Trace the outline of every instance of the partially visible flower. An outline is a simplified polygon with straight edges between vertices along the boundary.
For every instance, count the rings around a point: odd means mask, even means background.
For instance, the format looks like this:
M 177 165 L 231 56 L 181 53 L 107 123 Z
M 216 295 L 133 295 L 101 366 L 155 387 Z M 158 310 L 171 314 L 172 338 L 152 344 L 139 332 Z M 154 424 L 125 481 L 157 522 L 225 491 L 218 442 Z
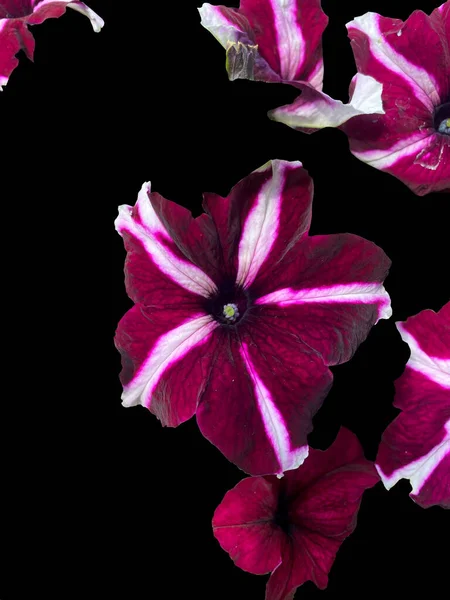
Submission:
M 28 29 L 28 25 L 37 25 L 49 18 L 57 18 L 64 14 L 67 7 L 71 8 L 87 16 L 91 21 L 94 31 L 99 32 L 104 25 L 104 21 L 83 2 L 70 0 L 0 0 L 0 91 L 6 85 L 11 74 L 18 64 L 16 54 L 22 49 L 30 60 L 33 60 L 35 43 L 33 36 Z
M 297 588 L 310 579 L 321 589 L 327 588 L 328 575 L 341 544 L 355 529 L 362 496 L 365 490 L 374 486 L 380 480 L 372 463 L 365 459 L 361 446 L 356 436 L 342 427 L 336 439 L 326 451 L 310 450 L 310 455 L 305 463 L 297 469 L 289 472 L 281 479 L 272 476 L 247 478 L 241 481 L 227 493 L 215 512 L 212 523 L 214 535 L 238 567 L 251 573 L 260 575 L 272 572 L 266 588 L 266 600 L 292 600 Z
M 128 251 L 125 273 L 128 296 L 137 304 L 119 322 L 115 342 L 122 355 L 123 405 L 144 405 L 160 419 L 163 425 L 175 427 L 195 415 L 202 433 L 242 470 L 252 474 L 280 474 L 301 464 L 308 454 L 307 437 L 312 428 L 312 420 L 332 384 L 332 376 L 328 366 L 347 362 L 378 320 L 391 316 L 390 300 L 382 284 L 391 263 L 382 250 L 372 243 L 352 234 L 309 236 L 313 183 L 300 163 L 276 160 L 267 163 L 239 182 L 225 199 L 214 194 L 205 194 L 204 205 L 206 213 L 194 220 L 188 210 L 150 191 L 150 184 L 144 184 L 135 207 L 121 206 L 115 223 Z
M 359 74 L 354 78 L 350 103 L 344 104 L 322 92 L 323 81 L 322 34 L 329 20 L 321 9 L 321 0 L 241 0 L 239 9 L 204 4 L 199 10 L 201 17 L 201 24 L 212 33 L 226 50 L 228 75 L 231 80 L 240 78 L 270 82 L 280 82 L 292 85 L 303 92 L 293 107 L 301 106 L 303 128 L 315 129 L 331 126 L 336 127 L 356 115 L 367 114 L 382 114 L 381 90 L 382 86 L 371 77 Z M 280 120 L 289 120 L 289 115 L 282 114 Z M 278 119 L 278 112 L 274 111 L 273 118 Z
M 337 123 L 349 137 L 351 152 L 359 159 L 398 178 L 419 196 L 435 191 L 450 191 L 450 0 L 427 15 L 418 9 L 405 21 L 383 17 L 375 13 L 367 13 L 347 24 L 348 31 L 359 73 L 373 78 L 382 84 L 383 115 L 358 115 L 347 122 Z M 317 129 L 319 120 L 311 121 L 311 113 L 335 110 L 334 106 L 302 94 L 294 103 L 271 111 L 270 117 L 302 131 Z M 373 95 L 373 84 L 368 78 L 352 84 L 351 88 L 360 85 L 359 95 L 362 99 Z M 321 127 L 332 125 L 324 118 Z
M 389 425 L 383 435 L 376 461 L 376 467 L 386 488 L 389 489 L 401 479 L 409 479 L 412 487 L 411 498 L 421 506 L 425 508 L 435 505 L 450 509 L 450 301 L 437 313 L 431 310 L 425 310 L 403 322 L 396 323 L 403 340 L 410 346 L 411 354 L 403 374 L 396 382 L 396 396 L 394 405 L 403 412 Z

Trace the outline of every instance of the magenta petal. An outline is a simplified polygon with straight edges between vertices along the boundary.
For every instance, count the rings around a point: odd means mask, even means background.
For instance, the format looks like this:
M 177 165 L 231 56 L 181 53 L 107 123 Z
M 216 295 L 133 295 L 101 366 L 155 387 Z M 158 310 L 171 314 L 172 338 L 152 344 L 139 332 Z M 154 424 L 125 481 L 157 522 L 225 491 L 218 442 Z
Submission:
M 273 269 L 288 251 L 308 233 L 311 218 L 312 196 L 313 189 L 312 180 L 300 162 L 290 162 L 273 159 L 239 182 L 225 199 L 213 194 L 205 194 L 204 208 L 214 221 L 222 252 L 223 268 L 229 277 L 237 278 L 238 283 L 246 287 L 263 274 L 270 278 Z
M 450 302 L 438 313 L 426 310 L 402 323 L 396 324 L 403 339 L 411 347 L 411 356 L 402 375 L 396 382 L 396 395 L 394 405 L 403 411 L 389 426 L 383 434 L 376 461 L 377 467 L 385 487 L 389 489 L 402 478 L 409 479 L 412 487 L 411 496 L 418 504 L 425 508 L 434 505 L 450 508 L 450 473 L 448 469 L 450 450 Z
M 258 477 L 243 479 L 231 490 L 227 492 L 221 503 L 215 511 L 212 523 L 214 535 L 223 549 L 227 552 L 238 567 L 253 574 L 265 574 L 276 568 L 281 561 L 281 551 L 284 537 L 281 531 L 274 525 L 273 520 L 277 507 L 279 481 L 274 478 L 269 479 Z
M 280 276 L 273 274 L 273 278 L 281 287 L 289 279 L 296 282 L 259 298 L 257 302 L 261 307 L 265 319 L 269 320 L 277 328 L 299 337 L 304 343 L 318 351 L 327 365 L 338 364 L 349 360 L 359 345 L 367 336 L 372 326 L 381 318 L 389 318 L 392 312 L 389 298 L 382 284 L 391 262 L 381 249 L 374 244 L 352 234 L 308 237 L 301 243 L 301 260 L 295 261 L 284 260 L 280 266 Z M 260 285 L 257 279 L 255 287 Z M 264 282 L 266 289 L 269 284 Z
M 278 0 L 241 0 L 240 8 L 236 9 L 205 4 L 199 9 L 203 26 L 210 31 L 227 51 L 227 69 L 230 79 L 242 78 L 273 82 L 283 81 L 288 82 L 304 81 L 309 82 L 317 89 L 321 89 L 323 77 L 322 44 L 322 34 L 329 20 L 322 11 L 320 0 L 289 0 L 285 2 Z
M 122 396 L 125 407 L 141 403 L 157 415 L 164 425 L 175 426 L 190 418 L 195 412 L 202 389 L 207 381 L 211 358 L 206 349 L 211 343 L 211 334 L 216 325 L 209 317 L 180 308 L 171 310 L 149 310 L 137 305 L 126 313 L 120 322 L 116 332 L 115 343 L 122 356 L 122 367 L 121 380 L 125 389 Z
M 346 123 L 343 128 L 349 137 L 351 150 L 358 158 L 379 169 L 389 172 L 407 184 L 416 194 L 421 195 L 434 191 L 450 189 L 450 136 L 438 131 L 439 125 L 435 120 L 439 107 L 450 102 L 450 54 L 448 33 L 450 18 L 450 3 L 446 2 L 429 17 L 420 11 L 414 11 L 407 21 L 386 18 L 374 13 L 368 13 L 355 19 L 347 25 L 357 66 L 360 72 L 373 77 L 383 85 L 382 97 L 385 114 L 373 118 L 359 117 Z
M 203 435 L 221 450 L 226 457 L 246 472 L 254 475 L 278 473 L 295 468 L 304 461 L 308 454 L 307 437 L 312 428 L 312 417 L 320 407 L 331 385 L 332 376 L 317 354 L 298 342 L 293 336 L 275 331 L 258 319 L 256 312 L 253 323 L 241 337 L 216 333 L 221 336 L 208 383 L 197 412 L 197 420 Z

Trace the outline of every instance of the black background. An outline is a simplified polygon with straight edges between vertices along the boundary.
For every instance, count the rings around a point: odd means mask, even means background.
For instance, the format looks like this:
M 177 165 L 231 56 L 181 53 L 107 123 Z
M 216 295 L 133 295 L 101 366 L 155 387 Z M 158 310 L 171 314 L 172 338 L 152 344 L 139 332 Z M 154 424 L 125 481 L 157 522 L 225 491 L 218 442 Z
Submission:
M 238 570 L 213 537 L 209 522 L 224 493 L 245 476 L 200 435 L 194 419 L 176 429 L 166 429 L 143 407 L 128 409 L 121 407 L 120 359 L 111 342 L 117 322 L 131 304 L 123 288 L 124 249 L 113 226 L 118 204 L 133 204 L 143 181 L 151 180 L 153 190 L 199 213 L 203 190 L 225 195 L 237 181 L 272 158 L 302 161 L 316 183 L 311 234 L 352 232 L 379 244 L 394 262 L 386 286 L 392 298 L 394 317 L 377 325 L 349 363 L 332 369 L 335 383 L 315 421 L 310 445 L 324 449 L 332 442 L 341 423 L 356 433 L 373 461 L 382 432 L 395 415 L 393 382 L 402 372 L 409 353 L 393 324 L 428 307 L 438 311 L 450 296 L 448 272 L 449 197 L 440 193 L 418 198 L 401 182 L 358 161 L 349 153 L 346 135 L 336 130 L 324 130 L 309 137 L 267 119 L 266 111 L 294 100 L 296 91 L 286 86 L 226 79 L 224 50 L 201 25 L 196 2 L 127 2 L 91 0 L 88 5 L 106 20 L 104 31 L 94 35 L 86 18 L 74 12 L 32 28 L 36 41 L 35 64 L 20 55 L 20 63 L 0 97 L 2 165 L 3 267 L 6 303 L 4 342 L 14 378 L 5 370 L 5 383 L 14 384 L 4 401 L 18 406 L 18 426 L 5 426 L 7 486 L 12 528 L 5 573 L 14 567 L 21 573 L 2 600 L 24 598 L 25 574 L 35 570 L 36 560 L 45 564 L 32 577 L 34 597 L 47 596 L 60 579 L 59 598 L 68 598 L 87 574 L 100 573 L 100 589 L 86 583 L 81 598 L 116 596 L 125 600 L 192 598 L 200 599 L 263 598 L 266 579 Z M 421 509 L 408 496 L 409 484 L 403 481 L 388 493 L 380 484 L 365 493 L 355 533 L 343 544 L 331 572 L 328 589 L 322 593 L 309 582 L 297 593 L 298 598 L 386 595 L 434 598 L 443 593 L 448 579 L 448 515 L 440 508 Z M 405 20 L 412 8 L 383 0 L 322 1 L 330 22 L 324 34 L 325 92 L 346 102 L 348 85 L 355 69 L 344 23 L 370 10 Z M 430 13 L 436 3 L 418 0 L 416 7 Z

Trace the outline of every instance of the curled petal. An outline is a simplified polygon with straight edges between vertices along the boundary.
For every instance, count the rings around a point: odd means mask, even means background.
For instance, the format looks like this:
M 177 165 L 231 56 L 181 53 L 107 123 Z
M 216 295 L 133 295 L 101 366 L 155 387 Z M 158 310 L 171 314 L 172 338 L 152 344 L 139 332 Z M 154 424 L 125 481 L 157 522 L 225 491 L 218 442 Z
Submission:
M 384 114 L 382 99 L 382 92 L 383 86 L 372 77 L 358 74 L 353 79 L 351 88 L 352 92 L 350 102 L 345 104 L 316 89 L 311 84 L 301 83 L 295 84 L 303 93 L 291 104 L 269 111 L 268 115 L 272 120 L 282 122 L 290 127 L 309 134 L 326 127 L 337 127 L 345 123 L 354 117 L 362 115 Z

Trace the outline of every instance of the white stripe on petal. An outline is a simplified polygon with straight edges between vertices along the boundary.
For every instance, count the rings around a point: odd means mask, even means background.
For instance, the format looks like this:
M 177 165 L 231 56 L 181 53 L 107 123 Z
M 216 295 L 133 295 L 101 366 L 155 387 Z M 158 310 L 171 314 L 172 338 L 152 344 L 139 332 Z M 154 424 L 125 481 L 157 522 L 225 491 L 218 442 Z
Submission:
M 125 386 L 122 396 L 122 404 L 127 407 L 139 404 L 150 407 L 152 395 L 164 371 L 184 356 L 195 347 L 207 341 L 211 333 L 218 325 L 209 315 L 197 314 L 191 319 L 160 337 L 152 349 L 149 355 L 131 382 Z
M 97 14 L 82 2 L 70 2 L 67 6 L 72 9 L 81 13 L 89 18 L 92 26 L 95 32 L 100 32 L 103 27 L 104 27 L 105 23 L 103 19 Z
M 256 277 L 259 270 L 269 254 L 278 235 L 279 221 L 286 170 L 303 166 L 298 161 L 288 163 L 284 161 L 274 160 L 264 165 L 256 172 L 262 172 L 268 170 L 272 167 L 272 177 L 263 185 L 258 194 L 255 204 L 249 213 L 243 227 L 242 236 L 239 245 L 237 282 L 246 287 L 250 286 Z
M 281 468 L 278 475 L 282 476 L 283 472 L 297 468 L 304 462 L 308 455 L 309 449 L 307 445 L 293 450 L 291 448 L 289 433 L 286 426 L 283 418 L 280 412 L 275 405 L 269 391 L 264 385 L 256 372 L 256 370 L 250 359 L 247 345 L 243 343 L 240 351 L 248 372 L 253 383 L 255 395 L 259 411 L 261 415 L 266 434 L 272 446 Z
M 240 30 L 237 24 L 229 21 L 218 6 L 214 6 L 208 3 L 204 3 L 198 10 L 201 17 L 201 25 L 210 32 L 225 49 L 228 49 L 230 43 L 238 42 L 242 37 L 243 30 Z
M 386 40 L 380 30 L 379 23 L 380 16 L 374 12 L 369 12 L 360 17 L 356 17 L 354 20 L 347 24 L 347 28 L 352 27 L 367 35 L 369 39 L 370 49 L 372 54 L 384 67 L 400 76 L 412 86 L 416 98 L 432 111 L 434 106 L 440 103 L 440 97 L 437 89 L 437 85 L 432 75 L 422 68 L 413 64 L 400 54 L 395 51 Z
M 214 282 L 200 269 L 191 263 L 183 260 L 174 255 L 169 249 L 158 240 L 159 236 L 171 241 L 171 237 L 157 216 L 149 199 L 150 189 L 150 183 L 144 183 L 139 194 L 137 203 L 134 208 L 127 205 L 119 206 L 119 215 L 115 222 L 116 229 L 121 236 L 125 231 L 140 241 L 148 254 L 159 269 L 177 284 L 191 292 L 207 297 L 217 289 Z M 133 216 L 137 209 L 141 222 L 137 222 Z
M 450 359 L 443 359 L 430 356 L 421 349 L 417 341 L 405 328 L 401 322 L 397 322 L 396 326 L 402 337 L 403 341 L 409 345 L 411 351 L 411 355 L 406 366 L 420 373 L 438 385 L 446 389 L 450 389 Z
M 379 283 L 351 283 L 318 288 L 311 288 L 295 290 L 291 288 L 285 288 L 271 293 L 256 300 L 255 304 L 276 304 L 280 306 L 309 303 L 319 303 L 324 304 L 328 303 L 379 304 L 379 310 L 378 319 L 387 319 L 392 315 L 392 311 L 390 303 L 390 298 L 383 285 Z
M 385 475 L 378 464 L 375 465 L 382 481 L 387 490 L 394 486 L 400 479 L 409 479 L 412 487 L 411 495 L 415 495 L 419 494 L 425 483 L 433 472 L 450 451 L 450 420 L 445 424 L 446 434 L 444 440 L 424 456 L 395 471 L 389 476 Z
M 357 151 L 351 151 L 357 158 L 379 169 L 385 169 L 390 167 L 397 163 L 401 159 L 415 155 L 419 160 L 422 152 L 429 146 L 430 142 L 429 138 L 431 134 L 435 134 L 434 130 L 427 129 L 413 134 L 406 138 L 402 138 L 400 141 L 388 148 L 379 150 Z
M 283 79 L 288 80 L 293 80 L 299 68 L 304 63 L 305 45 L 301 29 L 297 22 L 297 8 L 298 0 L 270 0 L 274 15 L 275 28 L 277 40 L 278 53 L 280 58 L 280 74 Z

